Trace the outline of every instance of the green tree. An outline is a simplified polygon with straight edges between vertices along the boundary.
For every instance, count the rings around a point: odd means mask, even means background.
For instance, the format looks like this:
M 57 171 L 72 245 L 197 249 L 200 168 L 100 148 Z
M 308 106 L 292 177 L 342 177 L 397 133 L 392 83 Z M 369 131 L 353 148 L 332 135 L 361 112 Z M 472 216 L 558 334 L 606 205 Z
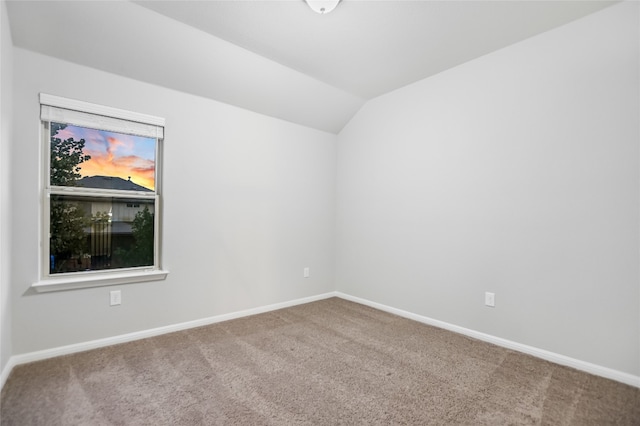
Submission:
M 64 199 L 58 195 L 52 195 L 50 201 L 50 253 L 53 258 L 51 264 L 51 273 L 73 271 L 79 269 L 70 261 L 80 259 L 81 255 L 86 251 L 87 243 L 87 239 L 85 229 L 89 224 L 89 220 L 83 210 L 77 202 L 72 202 Z
M 86 251 L 87 241 L 85 229 L 90 223 L 85 212 L 77 202 L 68 200 L 58 195 L 52 195 L 50 201 L 50 252 L 51 258 L 50 273 L 73 271 L 79 269 L 69 261 L 75 259 L 80 259 L 81 255 Z M 64 140 L 57 136 L 58 132 L 66 128 L 66 124 L 51 123 L 50 140 L 50 182 L 52 186 L 75 186 L 77 181 L 81 176 L 79 172 L 81 169 L 80 164 L 89 160 L 91 156 L 83 154 L 85 139 L 77 141 L 72 138 Z
M 137 213 L 132 224 L 132 233 L 135 240 L 130 252 L 130 260 L 135 263 L 130 266 L 146 266 L 153 265 L 154 261 L 154 215 L 149 210 L 148 206 L 145 206 L 143 210 Z
M 80 171 L 81 169 L 80 164 L 86 161 L 90 160 L 90 156 L 83 153 L 85 142 L 84 138 L 77 141 L 72 138 L 64 140 L 57 137 L 57 133 L 67 127 L 67 124 L 51 123 L 51 128 L 50 133 L 51 137 L 50 154 L 50 181 L 51 185 L 64 186 L 75 186 L 77 181 L 81 176 Z

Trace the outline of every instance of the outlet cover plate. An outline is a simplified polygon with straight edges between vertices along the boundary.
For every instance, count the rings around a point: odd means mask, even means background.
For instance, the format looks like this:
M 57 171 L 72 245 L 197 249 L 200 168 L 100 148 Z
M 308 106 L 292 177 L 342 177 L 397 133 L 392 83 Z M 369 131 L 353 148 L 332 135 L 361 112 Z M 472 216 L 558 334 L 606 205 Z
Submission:
M 114 291 L 110 291 L 110 306 L 114 306 L 122 304 L 121 303 L 121 290 L 112 290 Z
M 495 293 L 487 292 L 485 292 L 485 305 L 491 307 L 495 307 Z

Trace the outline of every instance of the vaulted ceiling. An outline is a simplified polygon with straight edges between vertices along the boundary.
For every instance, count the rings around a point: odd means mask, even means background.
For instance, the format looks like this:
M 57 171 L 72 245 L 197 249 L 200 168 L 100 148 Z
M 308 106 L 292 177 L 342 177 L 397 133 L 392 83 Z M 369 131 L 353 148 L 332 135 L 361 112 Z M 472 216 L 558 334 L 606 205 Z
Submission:
M 590 0 L 520 1 L 343 0 L 332 13 L 317 15 L 301 0 L 205 1 L 201 0 L 159 1 L 24 1 L 8 0 L 7 4 L 13 40 L 16 46 L 94 68 L 205 97 L 328 132 L 338 133 L 367 100 L 569 22 L 608 6 L 615 2 Z

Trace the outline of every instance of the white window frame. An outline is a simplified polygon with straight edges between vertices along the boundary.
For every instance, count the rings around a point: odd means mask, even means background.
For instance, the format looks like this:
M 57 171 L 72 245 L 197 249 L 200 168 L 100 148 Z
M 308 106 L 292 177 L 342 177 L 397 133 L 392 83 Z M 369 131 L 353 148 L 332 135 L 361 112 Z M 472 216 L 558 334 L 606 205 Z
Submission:
M 164 138 L 164 118 L 139 113 L 41 93 L 40 97 L 41 113 L 40 122 L 42 151 L 41 164 L 42 177 L 41 182 L 42 205 L 41 211 L 39 281 L 31 285 L 37 292 L 43 292 L 161 280 L 166 278 L 168 271 L 161 268 L 161 183 L 162 170 L 161 163 L 162 142 Z M 50 199 L 50 195 L 71 195 L 144 199 L 154 202 L 154 264 L 149 266 L 50 274 L 49 259 Z M 141 191 L 131 191 L 91 188 L 52 186 L 50 182 L 50 122 L 57 122 L 123 133 L 154 137 L 156 141 L 155 187 L 152 193 Z

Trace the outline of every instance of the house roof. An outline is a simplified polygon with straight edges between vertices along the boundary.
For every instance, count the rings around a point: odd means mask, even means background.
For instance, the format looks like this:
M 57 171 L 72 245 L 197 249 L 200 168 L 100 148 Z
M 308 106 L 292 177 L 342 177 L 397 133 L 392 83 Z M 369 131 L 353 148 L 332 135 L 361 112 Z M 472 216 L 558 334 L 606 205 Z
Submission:
M 135 183 L 130 180 L 126 180 L 119 177 L 109 176 L 93 176 L 89 177 L 84 177 L 76 182 L 77 185 L 81 187 L 102 189 L 125 190 L 152 192 L 151 190 Z

